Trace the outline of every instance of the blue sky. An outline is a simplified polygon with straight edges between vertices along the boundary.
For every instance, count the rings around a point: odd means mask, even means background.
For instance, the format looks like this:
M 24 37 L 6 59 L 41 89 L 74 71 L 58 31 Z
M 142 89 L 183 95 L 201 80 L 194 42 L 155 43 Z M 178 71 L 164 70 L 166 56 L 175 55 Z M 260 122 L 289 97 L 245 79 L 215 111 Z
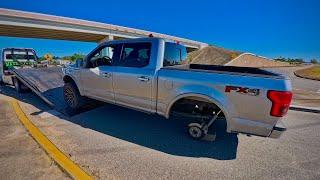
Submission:
M 93 0 L 87 1 L 78 1 L 48 0 L 44 1 L 34 0 L 25 1 L 19 0 L 0 0 L 0 7 L 71 17 L 102 22 L 164 33 L 201 41 L 214 45 L 237 50 L 250 52 L 269 57 L 275 57 L 282 56 L 296 58 L 301 57 L 308 60 L 312 58 L 320 59 L 320 1 L 314 0 L 258 0 L 254 1 L 244 0 L 218 0 L 204 1 L 200 0 L 194 1 L 177 1 L 169 0 L 153 1 L 149 0 L 143 1 L 97 1 Z M 84 43 L 65 41 L 41 40 L 0 37 L 0 48 L 10 46 L 34 47 L 42 56 L 47 51 L 59 56 L 75 53 L 73 52 L 87 53 L 96 45 L 92 43 Z

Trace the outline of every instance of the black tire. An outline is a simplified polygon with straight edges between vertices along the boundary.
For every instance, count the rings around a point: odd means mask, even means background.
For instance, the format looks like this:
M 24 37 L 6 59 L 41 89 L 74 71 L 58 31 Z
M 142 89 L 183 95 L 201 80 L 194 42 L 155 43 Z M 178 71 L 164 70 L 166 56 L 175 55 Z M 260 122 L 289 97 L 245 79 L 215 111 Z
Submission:
M 16 91 L 19 93 L 22 93 L 23 92 L 22 85 L 21 81 L 15 77 L 13 77 L 12 80 L 14 86 Z
M 6 85 L 5 84 L 0 76 L 0 86 Z
M 15 88 L 18 93 L 25 93 L 29 91 L 30 89 L 21 82 L 18 78 L 14 77 L 12 77 L 12 81 Z
M 63 88 L 64 96 L 65 101 L 70 108 L 75 110 L 81 108 L 85 103 L 85 98 L 82 96 L 81 96 L 79 91 L 75 83 L 71 82 L 66 82 L 64 85 L 64 90 Z

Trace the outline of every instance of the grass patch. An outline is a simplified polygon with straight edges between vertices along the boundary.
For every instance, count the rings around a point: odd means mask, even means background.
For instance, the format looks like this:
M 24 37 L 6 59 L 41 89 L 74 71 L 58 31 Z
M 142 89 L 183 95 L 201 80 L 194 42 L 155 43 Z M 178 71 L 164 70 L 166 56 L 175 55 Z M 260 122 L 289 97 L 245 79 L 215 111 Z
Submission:
M 320 80 L 320 66 L 318 65 L 308 68 L 299 70 L 294 73 L 297 75 L 297 76 L 306 78 L 311 79 Z

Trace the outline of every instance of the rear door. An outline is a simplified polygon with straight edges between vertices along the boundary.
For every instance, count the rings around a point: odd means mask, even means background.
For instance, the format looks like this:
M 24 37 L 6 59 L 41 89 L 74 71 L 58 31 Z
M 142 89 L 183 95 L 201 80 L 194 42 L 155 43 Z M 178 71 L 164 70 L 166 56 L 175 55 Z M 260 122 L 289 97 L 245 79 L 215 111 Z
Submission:
M 123 46 L 120 60 L 114 72 L 113 81 L 114 90 L 115 94 L 115 100 L 117 104 L 123 105 L 138 109 L 145 111 L 150 111 L 152 106 L 152 84 L 154 73 L 154 68 L 149 68 L 148 66 L 150 62 L 151 44 L 150 42 L 140 42 L 138 43 L 125 43 Z
M 97 49 L 97 50 L 90 54 L 87 60 L 86 68 L 82 68 L 80 76 L 81 80 L 81 84 L 83 84 L 83 91 L 85 96 L 91 97 L 99 100 L 113 103 L 115 102 L 113 88 L 113 75 L 115 70 L 114 63 L 119 59 L 121 50 L 121 45 L 109 45 L 103 46 Z

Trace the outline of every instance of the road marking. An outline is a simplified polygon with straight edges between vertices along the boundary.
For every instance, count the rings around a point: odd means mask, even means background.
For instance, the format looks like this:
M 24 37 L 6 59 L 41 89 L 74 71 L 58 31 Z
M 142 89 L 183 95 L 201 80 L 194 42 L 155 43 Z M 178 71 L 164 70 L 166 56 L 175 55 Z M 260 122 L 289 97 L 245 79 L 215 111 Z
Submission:
M 83 170 L 54 145 L 41 131 L 31 122 L 22 110 L 17 100 L 12 100 L 11 103 L 15 112 L 17 115 L 19 119 L 29 132 L 31 135 L 40 145 L 49 155 L 52 159 L 74 179 L 93 179 L 92 177 Z
M 320 94 L 320 89 L 316 92 Z

